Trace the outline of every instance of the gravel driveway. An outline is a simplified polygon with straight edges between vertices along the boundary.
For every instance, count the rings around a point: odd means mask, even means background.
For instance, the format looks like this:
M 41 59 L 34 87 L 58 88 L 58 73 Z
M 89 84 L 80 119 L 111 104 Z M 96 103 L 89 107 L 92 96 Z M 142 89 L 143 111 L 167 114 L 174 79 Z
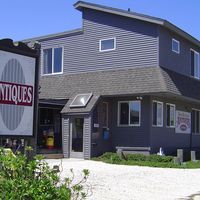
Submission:
M 113 165 L 100 162 L 86 160 L 74 159 L 62 159 L 63 172 L 61 173 L 62 177 L 66 177 L 69 173 L 69 169 L 73 168 L 75 173 L 76 178 L 80 178 L 81 170 L 85 169 L 89 169 L 90 173 L 88 183 L 91 184 L 93 194 L 86 199 L 91 200 L 160 200 L 189 199 L 188 197 L 194 194 L 200 193 L 200 169 L 175 169 L 157 168 L 145 167 L 133 166 Z M 61 160 L 50 159 L 46 161 L 51 165 L 59 165 L 61 162 Z M 200 198 L 195 198 L 195 199 L 200 199 Z

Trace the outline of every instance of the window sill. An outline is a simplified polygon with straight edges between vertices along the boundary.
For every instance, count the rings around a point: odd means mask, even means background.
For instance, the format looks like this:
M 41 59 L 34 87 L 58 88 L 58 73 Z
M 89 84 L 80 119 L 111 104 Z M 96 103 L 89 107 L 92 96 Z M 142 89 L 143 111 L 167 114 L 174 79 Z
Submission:
M 49 76 L 62 75 L 64 73 L 62 72 L 58 72 L 60 73 L 56 73 L 46 74 L 41 74 L 41 76 Z
M 117 50 L 115 48 L 113 49 L 109 49 L 103 50 L 99 50 L 99 52 L 107 52 Z
M 191 78 L 195 80 L 200 81 L 200 78 L 190 75 L 190 79 Z
M 152 127 L 159 128 L 163 128 L 163 125 L 152 125 Z
M 170 128 L 174 129 L 176 127 L 174 126 L 166 126 L 166 128 Z
M 194 135 L 200 136 L 200 133 L 191 133 Z
M 117 125 L 117 127 L 121 128 L 126 127 L 140 127 L 142 125 Z

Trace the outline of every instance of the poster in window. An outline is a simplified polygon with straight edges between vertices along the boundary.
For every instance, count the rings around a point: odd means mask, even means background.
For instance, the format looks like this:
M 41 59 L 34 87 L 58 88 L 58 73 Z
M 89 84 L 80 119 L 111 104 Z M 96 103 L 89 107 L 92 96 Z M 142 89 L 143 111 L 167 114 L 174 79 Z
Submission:
M 191 132 L 191 114 L 190 112 L 178 111 L 177 109 L 176 114 L 176 127 L 175 132 L 178 133 L 185 133 L 190 134 Z

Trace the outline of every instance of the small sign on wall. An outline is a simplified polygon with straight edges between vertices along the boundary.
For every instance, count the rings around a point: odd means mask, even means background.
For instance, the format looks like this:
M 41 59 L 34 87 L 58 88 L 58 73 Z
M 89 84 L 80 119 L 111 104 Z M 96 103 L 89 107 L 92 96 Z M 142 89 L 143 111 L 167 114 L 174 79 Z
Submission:
M 176 113 L 176 127 L 175 132 L 178 133 L 185 133 L 190 134 L 191 132 L 191 114 L 190 112 L 186 112 L 177 110 Z
M 95 123 L 94 124 L 94 128 L 99 128 L 99 124 Z

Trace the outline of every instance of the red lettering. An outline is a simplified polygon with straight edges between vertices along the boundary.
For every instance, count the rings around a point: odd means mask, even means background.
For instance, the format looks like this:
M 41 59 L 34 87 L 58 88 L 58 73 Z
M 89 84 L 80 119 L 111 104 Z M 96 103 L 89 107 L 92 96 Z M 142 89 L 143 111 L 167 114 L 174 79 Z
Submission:
M 33 98 L 33 86 L 20 84 L 7 82 L 1 82 L 0 80 L 0 104 L 9 104 L 25 106 L 32 106 Z

